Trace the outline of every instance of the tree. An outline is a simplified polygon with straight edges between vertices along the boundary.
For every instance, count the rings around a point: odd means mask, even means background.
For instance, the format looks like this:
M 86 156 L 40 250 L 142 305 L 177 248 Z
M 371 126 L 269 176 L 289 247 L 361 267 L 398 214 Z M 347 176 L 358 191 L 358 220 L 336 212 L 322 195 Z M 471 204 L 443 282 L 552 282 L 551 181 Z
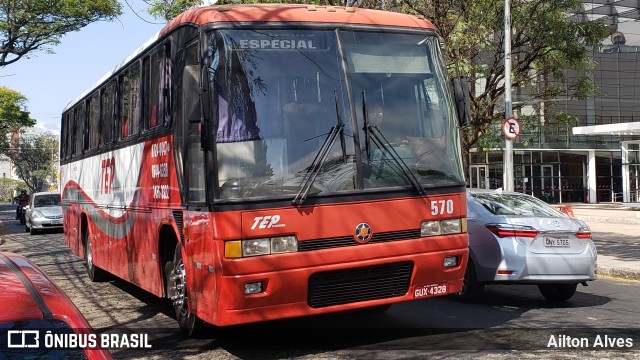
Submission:
M 30 117 L 30 113 L 26 109 L 27 98 L 20 93 L 6 87 L 0 87 L 0 146 L 7 149 L 8 145 L 7 134 L 13 132 L 17 132 L 20 128 L 33 126 L 36 122 L 36 120 Z
M 27 188 L 23 181 L 21 181 L 8 178 L 0 178 L 0 201 L 7 201 L 11 202 L 16 194 L 19 193 L 19 190 Z
M 324 1 L 312 0 L 295 1 L 289 0 L 216 0 L 218 1 L 210 0 L 143 0 L 150 6 L 147 10 L 149 14 L 157 18 L 160 18 L 168 22 L 181 13 L 193 7 L 215 3 L 216 5 L 231 4 L 244 4 L 267 3 L 294 3 L 317 4 L 323 3 L 329 5 L 334 5 L 332 0 L 322 0 Z M 339 5 L 340 3 L 336 1 L 335 5 Z
M 5 150 L 5 155 L 7 155 L 14 164 L 18 177 L 24 181 L 31 192 L 41 191 L 47 189 L 51 183 L 55 182 L 56 177 L 54 164 L 58 163 L 59 157 L 59 141 L 57 136 L 48 132 L 37 134 L 25 134 L 23 131 L 20 136 L 12 140 L 11 148 Z
M 101 20 L 112 20 L 121 13 L 121 4 L 116 0 L 0 0 L 0 67 L 11 64 L 26 56 L 38 50 L 50 51 L 49 46 L 57 45 L 64 34 L 81 29 L 91 23 Z
M 594 65 L 590 55 L 591 49 L 598 47 L 611 30 L 601 21 L 577 22 L 569 15 L 582 8 L 579 0 L 512 0 L 511 9 L 512 37 L 512 89 L 527 95 L 526 101 L 514 102 L 513 108 L 515 112 L 528 104 L 555 99 L 569 90 L 582 100 L 594 92 L 593 82 L 588 76 Z M 465 156 L 476 142 L 505 119 L 504 102 L 504 2 L 493 0 L 398 0 L 398 10 L 424 15 L 433 22 L 445 44 L 445 54 L 451 75 L 464 75 L 472 86 L 472 124 L 461 133 Z M 565 75 L 565 70 L 574 70 L 585 75 L 571 83 Z M 482 81 L 483 87 L 474 87 Z
M 160 18 L 168 22 L 175 17 L 186 10 L 192 7 L 197 6 L 202 4 L 204 2 L 201 0 L 144 0 L 149 6 L 148 10 L 147 10 L 149 14 L 157 18 Z

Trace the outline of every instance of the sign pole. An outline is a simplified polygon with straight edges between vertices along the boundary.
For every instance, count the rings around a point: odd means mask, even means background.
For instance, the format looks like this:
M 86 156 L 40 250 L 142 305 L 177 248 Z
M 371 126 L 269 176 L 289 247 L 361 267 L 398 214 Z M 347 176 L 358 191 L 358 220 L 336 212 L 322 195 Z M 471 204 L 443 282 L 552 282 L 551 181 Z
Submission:
M 510 0 L 505 0 L 505 10 L 504 14 L 505 20 L 504 50 L 505 64 L 505 118 L 508 119 L 512 117 L 511 81 L 511 30 L 510 7 Z M 505 136 L 504 166 L 503 171 L 503 189 L 506 191 L 514 191 L 513 164 L 513 140 Z

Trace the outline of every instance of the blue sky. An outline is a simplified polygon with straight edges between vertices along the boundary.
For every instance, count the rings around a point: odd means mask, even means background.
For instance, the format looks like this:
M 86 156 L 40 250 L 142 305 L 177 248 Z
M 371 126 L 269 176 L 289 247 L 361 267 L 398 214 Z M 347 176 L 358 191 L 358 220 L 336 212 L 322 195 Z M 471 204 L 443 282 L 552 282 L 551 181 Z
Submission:
M 160 30 L 165 25 L 162 20 L 153 18 L 146 13 L 147 5 L 141 0 L 121 1 L 123 8 L 123 14 L 119 19 L 112 22 L 99 22 L 91 24 L 77 32 L 69 33 L 62 38 L 60 45 L 51 48 L 53 55 L 40 51 L 31 55 L 29 59 L 23 58 L 13 64 L 0 69 L 0 86 L 5 86 L 24 94 L 28 99 L 27 108 L 33 118 L 37 120 L 37 127 L 46 129 L 58 134 L 60 133 L 60 115 L 65 106 L 86 90 L 136 49 Z

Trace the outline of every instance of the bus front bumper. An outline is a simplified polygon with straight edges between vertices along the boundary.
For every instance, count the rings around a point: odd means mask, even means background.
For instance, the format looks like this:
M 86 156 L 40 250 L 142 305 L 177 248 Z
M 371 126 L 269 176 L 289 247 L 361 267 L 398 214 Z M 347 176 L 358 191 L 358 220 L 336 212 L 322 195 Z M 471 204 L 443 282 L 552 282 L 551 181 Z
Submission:
M 316 265 L 275 271 L 258 272 L 232 276 L 223 274 L 215 278 L 219 295 L 216 302 L 204 292 L 195 312 L 201 319 L 219 326 L 223 326 L 352 310 L 456 293 L 460 291 L 468 257 L 468 248 L 463 248 L 432 252 L 416 252 L 400 256 L 392 256 L 358 261 L 338 262 L 318 260 L 318 253 L 296 253 L 291 255 L 301 262 Z M 456 258 L 456 266 L 444 267 L 445 258 Z M 265 256 L 261 261 L 277 261 L 276 256 L 269 259 Z M 262 290 L 248 295 L 246 290 Z M 370 249 L 375 252 L 374 245 Z

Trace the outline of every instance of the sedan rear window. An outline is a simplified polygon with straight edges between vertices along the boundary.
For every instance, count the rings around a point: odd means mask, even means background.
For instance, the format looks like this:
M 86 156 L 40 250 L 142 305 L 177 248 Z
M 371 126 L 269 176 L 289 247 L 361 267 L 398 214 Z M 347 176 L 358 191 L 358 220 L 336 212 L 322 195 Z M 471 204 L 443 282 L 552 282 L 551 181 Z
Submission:
M 60 195 L 40 195 L 42 196 L 37 196 L 34 200 L 34 207 L 40 207 L 53 206 L 60 205 Z
M 474 199 L 488 211 L 495 215 L 533 216 L 544 217 L 552 217 L 565 216 L 563 214 L 542 201 L 528 195 L 492 193 L 481 193 L 479 194 L 470 194 Z

